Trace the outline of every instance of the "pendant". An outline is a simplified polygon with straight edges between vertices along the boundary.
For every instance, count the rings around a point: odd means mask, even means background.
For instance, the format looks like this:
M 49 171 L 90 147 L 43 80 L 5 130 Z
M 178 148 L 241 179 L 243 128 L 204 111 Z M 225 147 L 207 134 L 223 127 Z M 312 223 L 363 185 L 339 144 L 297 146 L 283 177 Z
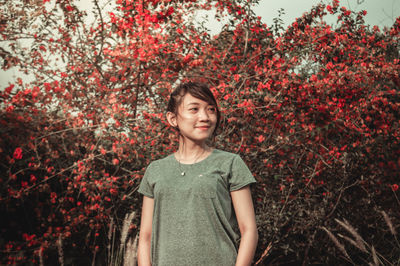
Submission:
M 181 175 L 184 176 L 185 174 L 185 172 L 181 172 Z

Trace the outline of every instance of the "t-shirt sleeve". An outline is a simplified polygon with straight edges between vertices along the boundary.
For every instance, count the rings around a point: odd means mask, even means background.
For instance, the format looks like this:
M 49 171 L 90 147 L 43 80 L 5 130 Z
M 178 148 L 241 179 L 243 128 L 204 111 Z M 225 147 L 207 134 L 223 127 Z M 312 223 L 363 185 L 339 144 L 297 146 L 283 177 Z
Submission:
M 255 178 L 254 177 L 245 163 L 241 158 L 240 156 L 236 155 L 235 156 L 232 162 L 231 175 L 229 181 L 230 191 L 234 191 L 256 182 Z
M 150 163 L 147 168 L 139 186 L 138 192 L 144 195 L 145 196 L 152 198 L 154 198 L 154 186 L 151 185 L 150 181 L 154 167 L 153 167 L 152 163 Z

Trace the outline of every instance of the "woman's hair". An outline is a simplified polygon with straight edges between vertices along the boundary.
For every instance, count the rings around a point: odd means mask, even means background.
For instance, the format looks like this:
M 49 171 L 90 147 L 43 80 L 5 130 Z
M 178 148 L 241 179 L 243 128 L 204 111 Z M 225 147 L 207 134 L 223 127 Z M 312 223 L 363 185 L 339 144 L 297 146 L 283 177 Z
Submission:
M 213 133 L 215 135 L 216 131 L 219 126 L 221 117 L 220 111 L 215 98 L 207 84 L 203 83 L 195 82 L 188 82 L 179 85 L 175 90 L 171 93 L 167 108 L 167 111 L 173 113 L 177 115 L 178 113 L 178 108 L 182 102 L 183 97 L 188 93 L 194 97 L 204 101 L 214 106 L 215 106 L 217 114 L 217 119 L 216 126 Z

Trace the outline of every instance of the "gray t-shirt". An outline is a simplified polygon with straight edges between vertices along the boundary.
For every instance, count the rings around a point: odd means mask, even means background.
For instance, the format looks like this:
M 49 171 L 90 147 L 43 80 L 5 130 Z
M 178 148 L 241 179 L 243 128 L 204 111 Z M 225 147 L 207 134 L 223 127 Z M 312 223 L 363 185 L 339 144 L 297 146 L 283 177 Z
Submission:
M 138 191 L 147 197 L 154 198 L 154 207 L 151 246 L 151 258 L 153 266 L 192 266 L 196 265 L 203 266 L 234 266 L 237 255 L 237 245 L 238 235 L 233 229 L 237 224 L 236 218 L 230 196 L 230 191 L 235 191 L 256 181 L 241 157 L 235 154 L 215 149 L 206 159 L 194 164 L 180 164 L 172 154 L 162 159 L 153 162 L 148 166 Z M 183 170 L 186 175 L 181 175 Z

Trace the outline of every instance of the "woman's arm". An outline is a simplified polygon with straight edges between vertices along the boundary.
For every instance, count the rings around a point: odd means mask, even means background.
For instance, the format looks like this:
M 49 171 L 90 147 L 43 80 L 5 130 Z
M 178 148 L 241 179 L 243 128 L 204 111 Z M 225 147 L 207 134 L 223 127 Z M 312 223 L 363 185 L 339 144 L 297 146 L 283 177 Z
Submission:
M 247 186 L 243 188 L 236 191 L 232 191 L 231 194 L 232 201 L 236 215 L 241 235 L 241 238 L 236 262 L 236 266 L 247 266 L 251 265 L 253 259 L 257 244 L 258 240 L 258 235 L 253 204 L 251 194 L 250 188 L 251 187 Z
M 152 225 L 154 205 L 154 199 L 144 196 L 143 197 L 143 201 L 141 217 L 141 221 L 139 237 L 138 250 L 138 266 L 151 266 L 150 252 L 151 242 Z

